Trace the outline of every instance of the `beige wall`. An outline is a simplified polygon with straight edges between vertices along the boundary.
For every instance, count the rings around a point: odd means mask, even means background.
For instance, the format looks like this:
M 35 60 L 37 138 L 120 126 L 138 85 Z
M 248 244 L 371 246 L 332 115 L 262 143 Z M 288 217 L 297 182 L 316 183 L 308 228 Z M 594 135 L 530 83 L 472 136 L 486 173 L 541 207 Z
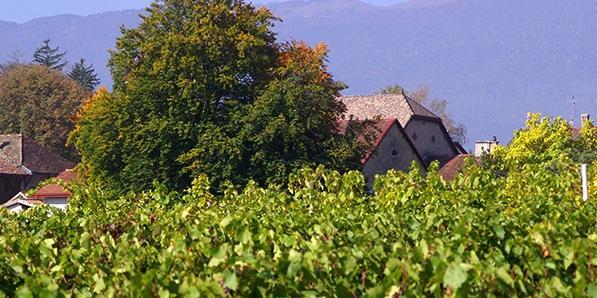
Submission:
M 451 140 L 447 139 L 440 124 L 436 122 L 419 119 L 411 119 L 405 129 L 406 132 L 422 157 L 425 158 L 425 155 L 430 156 L 450 156 L 455 155 L 451 145 Z
M 478 157 L 479 157 L 486 153 L 492 153 L 498 145 L 498 141 L 479 141 L 475 143 L 475 150 L 474 155 Z
M 386 136 L 382 141 L 364 166 L 363 168 L 363 172 L 369 186 L 371 186 L 376 174 L 385 174 L 389 169 L 404 170 L 408 170 L 413 160 L 420 163 L 415 152 L 410 147 L 404 135 L 402 135 L 398 127 L 394 124 L 393 126 Z M 394 150 L 396 150 L 397 155 L 393 155 Z

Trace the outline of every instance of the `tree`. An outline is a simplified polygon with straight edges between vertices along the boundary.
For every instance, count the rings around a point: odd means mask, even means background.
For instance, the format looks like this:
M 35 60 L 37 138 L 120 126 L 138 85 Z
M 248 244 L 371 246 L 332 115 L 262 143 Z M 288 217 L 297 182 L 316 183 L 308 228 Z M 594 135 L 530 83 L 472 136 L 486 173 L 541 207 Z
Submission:
M 61 73 L 38 65 L 14 65 L 0 73 L 0 105 L 3 111 L 0 115 L 0 133 L 22 133 L 62 155 L 71 159 L 75 158 L 74 150 L 65 147 L 67 136 L 74 126 L 73 117 L 88 95 L 86 91 L 79 87 L 77 83 Z
M 180 189 L 191 184 L 191 174 L 185 170 L 187 166 L 180 158 L 194 148 L 214 148 L 220 139 L 229 140 L 223 126 L 240 106 L 254 101 L 260 87 L 265 85 L 271 75 L 268 71 L 276 65 L 277 47 L 271 27 L 274 18 L 266 8 L 257 9 L 238 1 L 185 0 L 165 0 L 152 3 L 138 28 L 123 29 L 109 63 L 114 79 L 114 93 L 101 92 L 84 110 L 71 140 L 81 153 L 84 165 L 93 179 L 101 180 L 106 177 L 119 177 L 111 180 L 111 187 L 118 189 L 147 189 L 155 179 L 172 188 Z M 236 154 L 238 144 L 229 144 L 224 151 L 216 152 L 219 160 L 232 158 L 227 153 Z M 115 155 L 114 159 L 105 158 L 109 153 Z M 102 144 L 98 149 L 89 144 Z
M 56 70 L 61 71 L 68 62 L 63 61 L 66 52 L 59 52 L 59 47 L 53 48 L 50 45 L 51 40 L 49 39 L 44 40 L 42 46 L 37 48 L 34 53 L 34 62 L 47 67 Z
M 425 106 L 434 113 L 441 118 L 443 123 L 453 140 L 462 144 L 466 143 L 467 139 L 467 130 L 464 125 L 455 121 L 447 112 L 448 104 L 447 100 L 441 99 L 437 99 L 429 100 L 430 88 L 427 86 L 422 86 L 412 92 L 406 92 L 400 85 L 392 85 L 381 89 L 378 93 L 381 94 L 405 94 L 420 104 Z
M 98 78 L 92 65 L 87 66 L 85 63 L 85 59 L 81 58 L 78 62 L 74 64 L 71 70 L 68 75 L 70 78 L 79 83 L 79 85 L 88 91 L 92 91 L 96 88 L 100 81 Z
M 124 30 L 110 59 L 114 82 L 114 92 L 101 91 L 91 100 L 79 116 L 78 124 L 70 139 L 81 153 L 83 165 L 90 178 L 123 191 L 148 189 L 156 180 L 172 189 L 181 189 L 190 185 L 192 178 L 202 173 L 208 173 L 216 189 L 227 180 L 241 184 L 253 179 L 259 182 L 280 182 L 295 165 L 322 163 L 336 165 L 358 153 L 347 153 L 348 144 L 335 132 L 337 119 L 345 107 L 335 99 L 341 87 L 326 70 L 325 61 L 326 49 L 321 47 L 312 49 L 303 44 L 280 45 L 271 29 L 274 18 L 267 9 L 254 7 L 241 1 L 194 0 L 166 0 L 153 3 L 139 28 Z
M 580 163 L 597 164 L 597 129 L 588 120 L 579 131 L 575 130 L 566 120 L 559 117 L 555 118 L 543 117 L 539 114 L 529 113 L 524 128 L 515 132 L 514 137 L 507 147 L 498 147 L 491 155 L 484 157 L 484 165 L 498 175 L 516 172 L 524 165 L 535 165 L 550 168 L 555 163 L 565 162 L 569 164 L 573 164 L 575 168 Z
M 229 132 L 223 135 L 234 136 L 227 139 L 218 131 L 219 146 L 197 147 L 184 156 L 185 160 L 191 162 L 190 168 L 195 174 L 206 173 L 217 183 L 223 178 L 238 183 L 245 184 L 249 179 L 264 184 L 284 184 L 292 171 L 299 168 L 321 164 L 338 169 L 347 170 L 358 169 L 363 152 L 359 147 L 354 148 L 350 146 L 357 143 L 355 135 L 341 134 L 338 130 L 338 120 L 344 113 L 346 108 L 337 98 L 339 91 L 345 88 L 344 84 L 333 80 L 326 67 L 327 47 L 321 44 L 312 49 L 304 43 L 296 41 L 279 46 L 281 51 L 278 65 L 274 72 L 273 78 L 253 103 L 245 106 L 224 128 Z M 219 160 L 223 151 L 229 158 Z M 228 172 L 232 175 L 221 175 Z M 355 150 L 343 150 L 347 148 Z
M 403 94 L 405 90 L 404 88 L 397 84 L 395 84 L 383 88 L 377 93 L 382 94 L 386 94 L 384 95 L 393 94 Z

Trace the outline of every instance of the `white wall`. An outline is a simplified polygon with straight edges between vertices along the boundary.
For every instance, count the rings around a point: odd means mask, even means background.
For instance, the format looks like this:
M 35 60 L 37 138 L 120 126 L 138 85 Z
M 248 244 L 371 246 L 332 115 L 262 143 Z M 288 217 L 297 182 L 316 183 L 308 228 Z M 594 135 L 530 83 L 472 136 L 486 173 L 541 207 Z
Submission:
M 48 205 L 54 207 L 61 209 L 66 209 L 66 208 L 68 204 L 68 199 L 66 198 L 47 198 L 45 200 Z

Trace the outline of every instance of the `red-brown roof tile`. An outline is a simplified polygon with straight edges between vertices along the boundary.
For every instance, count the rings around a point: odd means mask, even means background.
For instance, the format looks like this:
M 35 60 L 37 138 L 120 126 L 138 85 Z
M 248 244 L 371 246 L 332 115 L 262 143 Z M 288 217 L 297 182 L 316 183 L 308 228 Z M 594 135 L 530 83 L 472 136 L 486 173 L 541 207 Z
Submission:
M 7 135 L 0 135 L 0 174 L 30 175 L 33 173 L 57 174 L 69 168 L 73 168 L 75 164 L 69 161 L 34 141 L 20 134 L 11 134 Z
M 48 184 L 38 189 L 35 193 L 30 196 L 33 198 L 39 199 L 54 198 L 58 198 L 69 197 L 73 193 L 67 189 L 59 183 L 51 183 L 53 184 Z M 55 178 L 65 182 L 74 181 L 78 181 L 78 175 L 74 170 L 70 169 L 66 170 Z
M 478 165 L 480 163 L 480 159 L 468 154 L 462 154 L 454 157 L 440 169 L 439 174 L 445 179 L 443 180 L 449 181 L 453 180 L 462 169 L 465 163 L 468 158 L 473 158 Z

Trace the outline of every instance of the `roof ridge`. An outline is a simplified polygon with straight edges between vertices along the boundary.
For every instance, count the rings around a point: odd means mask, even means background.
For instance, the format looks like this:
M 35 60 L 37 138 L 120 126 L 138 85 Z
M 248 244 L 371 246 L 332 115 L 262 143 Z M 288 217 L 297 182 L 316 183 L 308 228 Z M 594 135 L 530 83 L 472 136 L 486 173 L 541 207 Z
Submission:
M 339 98 L 348 97 L 389 97 L 402 96 L 407 97 L 403 94 L 349 94 L 347 95 L 342 95 L 338 96 Z
M 441 119 L 437 114 L 433 112 L 422 104 L 411 98 L 410 96 L 406 95 L 405 94 L 405 99 L 408 105 L 411 110 L 413 115 L 416 115 L 412 106 L 412 104 L 414 104 L 423 109 L 427 112 L 431 114 L 440 119 Z

